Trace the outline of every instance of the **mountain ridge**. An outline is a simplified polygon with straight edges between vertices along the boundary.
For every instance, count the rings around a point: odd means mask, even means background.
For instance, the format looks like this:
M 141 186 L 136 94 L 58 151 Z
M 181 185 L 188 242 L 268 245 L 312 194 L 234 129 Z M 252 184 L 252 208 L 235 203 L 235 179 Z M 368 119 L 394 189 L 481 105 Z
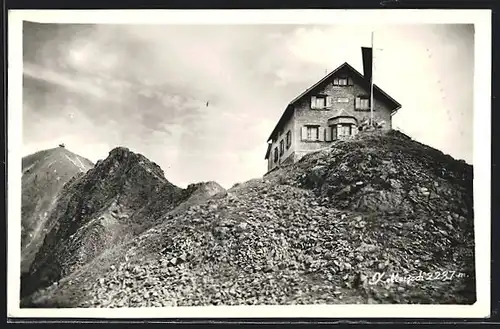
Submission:
M 23 307 L 112 307 L 229 305 L 333 303 L 384 303 L 471 304 L 475 302 L 474 246 L 472 188 L 473 167 L 432 148 L 417 142 L 396 131 L 385 134 L 361 132 L 355 139 L 335 142 L 329 148 L 308 154 L 297 163 L 281 168 L 263 177 L 239 184 L 226 191 L 215 183 L 193 184 L 183 190 L 158 189 L 143 198 L 136 196 L 129 200 L 137 209 L 138 217 L 147 223 L 122 243 L 112 245 L 75 270 L 66 272 L 40 289 L 35 289 L 22 300 Z M 430 280 L 411 285 L 385 280 L 379 284 L 368 283 L 375 273 L 408 275 L 421 273 L 465 273 L 445 280 Z M 140 181 L 140 172 L 131 170 L 127 174 L 130 179 Z M 115 170 L 124 170 L 120 164 Z
M 84 173 L 95 165 L 89 160 L 74 153 L 62 147 L 58 147 L 37 152 L 23 157 L 22 162 L 22 202 L 21 215 L 22 219 L 21 238 L 21 252 L 22 256 L 21 269 L 23 273 L 27 271 L 45 236 L 45 234 L 50 228 L 53 223 L 47 222 L 47 214 L 51 211 L 54 206 L 60 191 L 73 177 Z
M 155 224 L 157 208 L 161 205 L 162 212 L 174 208 L 195 193 L 199 188 L 188 190 L 188 192 L 170 183 L 164 176 L 163 170 L 156 164 L 150 161 L 141 154 L 135 153 L 124 147 L 116 147 L 110 151 L 106 159 L 98 161 L 95 166 L 82 175 L 72 178 L 63 188 L 54 210 L 49 215 L 49 220 L 55 223 L 47 234 L 44 242 L 31 265 L 29 273 L 23 277 L 23 294 L 30 293 L 36 288 L 56 281 L 86 264 L 105 250 L 132 237 Z M 210 195 L 208 191 L 202 195 Z

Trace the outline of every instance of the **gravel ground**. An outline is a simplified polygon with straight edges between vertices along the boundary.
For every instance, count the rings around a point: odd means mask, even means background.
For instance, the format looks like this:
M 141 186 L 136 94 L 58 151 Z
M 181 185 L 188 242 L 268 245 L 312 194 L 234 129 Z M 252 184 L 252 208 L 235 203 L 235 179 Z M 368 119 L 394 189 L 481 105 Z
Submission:
M 166 211 L 159 224 L 124 243 L 104 251 L 95 259 L 50 287 L 31 296 L 26 305 L 38 307 L 119 307 L 266 304 L 396 303 L 471 304 L 475 301 L 473 218 L 472 199 L 472 167 L 408 138 L 400 133 L 394 132 L 387 134 L 362 134 L 355 140 L 335 143 L 332 148 L 308 155 L 298 163 L 281 169 L 263 178 L 237 185 L 225 193 L 184 206 L 180 211 Z

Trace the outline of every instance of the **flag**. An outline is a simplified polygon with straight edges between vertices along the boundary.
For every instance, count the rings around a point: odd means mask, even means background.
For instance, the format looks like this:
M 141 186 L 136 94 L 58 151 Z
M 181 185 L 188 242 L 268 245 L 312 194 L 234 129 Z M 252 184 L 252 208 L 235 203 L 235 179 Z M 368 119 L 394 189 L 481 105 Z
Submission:
M 372 77 L 372 58 L 373 54 L 372 53 L 372 48 L 364 47 L 362 47 L 362 57 L 363 63 L 364 77 L 369 81 L 371 81 Z

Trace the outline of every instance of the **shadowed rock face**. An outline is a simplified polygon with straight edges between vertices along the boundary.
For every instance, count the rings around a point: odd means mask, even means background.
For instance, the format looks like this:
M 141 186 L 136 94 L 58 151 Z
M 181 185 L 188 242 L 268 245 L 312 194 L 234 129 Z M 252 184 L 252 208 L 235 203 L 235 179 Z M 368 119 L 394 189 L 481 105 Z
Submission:
M 333 143 L 332 148 L 307 155 L 300 162 L 280 169 L 262 179 L 250 180 L 225 191 L 215 183 L 192 184 L 186 189 L 172 192 L 163 184 L 135 214 L 140 214 L 134 222 L 154 223 L 123 242 L 107 249 L 88 261 L 86 265 L 61 277 L 57 284 L 39 291 L 28 298 L 25 305 L 51 307 L 144 307 L 157 306 L 343 303 L 386 303 L 471 304 L 475 302 L 474 255 L 472 193 L 472 167 L 394 131 L 387 134 L 360 134 L 356 139 Z M 385 279 L 420 274 L 434 278 L 410 284 Z M 162 200 L 174 195 L 172 205 L 164 208 Z M 377 272 L 384 278 L 381 282 L 370 284 Z M 132 198 L 138 205 L 143 199 Z M 435 278 L 438 270 L 443 277 Z
M 216 183 L 194 185 L 185 191 L 167 181 L 160 167 L 139 154 L 134 153 L 123 147 L 119 147 L 112 150 L 105 160 L 97 162 L 95 167 L 88 171 L 85 175 L 76 177 L 69 181 L 63 189 L 54 210 L 49 214 L 49 221 L 53 224 L 31 266 L 29 273 L 23 277 L 23 294 L 28 294 L 39 288 L 55 282 L 90 262 L 98 255 L 157 224 L 160 217 L 192 196 L 202 197 L 210 194 L 215 187 Z
M 333 144 L 331 149 L 309 154 L 296 165 L 270 175 L 269 179 L 291 185 L 313 190 L 323 203 L 333 205 L 337 208 L 358 211 L 378 211 L 407 214 L 412 213 L 432 214 L 449 211 L 469 219 L 473 217 L 473 207 L 472 191 L 473 173 L 472 166 L 457 160 L 437 150 L 414 141 L 397 131 L 392 131 L 387 134 L 373 133 L 360 134 L 359 138 L 349 141 L 339 141 Z
M 66 183 L 75 176 L 82 175 L 94 166 L 92 162 L 67 150 L 60 147 L 35 153 L 27 156 L 22 159 L 22 193 L 21 216 L 21 272 L 24 273 L 28 271 L 30 266 L 44 239 L 46 234 L 50 230 L 53 223 L 48 220 L 48 215 L 54 207 L 57 201 L 58 194 Z

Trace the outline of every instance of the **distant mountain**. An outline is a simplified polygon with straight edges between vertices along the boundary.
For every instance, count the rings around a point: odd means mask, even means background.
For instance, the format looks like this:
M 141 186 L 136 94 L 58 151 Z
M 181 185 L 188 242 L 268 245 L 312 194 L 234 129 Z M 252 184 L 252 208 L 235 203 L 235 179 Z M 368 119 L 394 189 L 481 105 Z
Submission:
M 120 157 L 113 155 L 65 188 L 53 216 L 60 225 L 49 234 L 25 282 L 34 284 L 21 307 L 128 307 L 279 304 L 399 303 L 408 304 L 472 304 L 476 301 L 474 258 L 474 215 L 472 197 L 473 167 L 395 131 L 385 134 L 362 132 L 354 139 L 335 141 L 330 148 L 308 154 L 297 163 L 281 168 L 262 178 L 236 185 L 227 192 L 214 183 L 195 184 L 184 190 L 170 186 L 161 178 L 158 170 L 141 157 L 122 151 Z M 115 240 L 110 239 L 110 226 L 122 224 L 125 213 L 137 229 L 134 236 L 127 233 L 131 226 L 125 227 Z M 70 264 L 81 261 L 84 250 L 92 250 L 94 254 L 72 270 Z M 115 195 L 120 195 L 118 204 L 129 211 L 111 208 Z M 81 247 L 89 243 L 74 243 L 77 239 L 93 242 L 94 248 Z M 100 226 L 87 227 L 97 221 Z
M 165 177 L 161 168 L 140 154 L 133 153 L 126 148 L 119 147 L 112 150 L 105 160 L 99 162 L 85 174 L 74 178 L 64 187 L 54 208 L 48 215 L 50 223 L 54 223 L 48 233 L 27 274 L 22 279 L 23 295 L 57 281 L 87 264 L 101 254 L 160 223 L 159 219 L 166 213 L 194 195 L 198 195 L 205 183 L 198 187 L 184 190 L 170 183 Z M 205 196 L 225 191 L 221 186 L 202 192 Z
M 60 147 L 42 151 L 26 156 L 22 160 L 22 206 L 21 221 L 22 225 L 21 242 L 21 270 L 23 273 L 28 270 L 46 234 L 51 228 L 52 222 L 48 221 L 48 216 L 57 201 L 58 194 L 62 188 L 71 178 L 85 173 L 94 166 L 90 160 L 73 153 L 63 147 Z

